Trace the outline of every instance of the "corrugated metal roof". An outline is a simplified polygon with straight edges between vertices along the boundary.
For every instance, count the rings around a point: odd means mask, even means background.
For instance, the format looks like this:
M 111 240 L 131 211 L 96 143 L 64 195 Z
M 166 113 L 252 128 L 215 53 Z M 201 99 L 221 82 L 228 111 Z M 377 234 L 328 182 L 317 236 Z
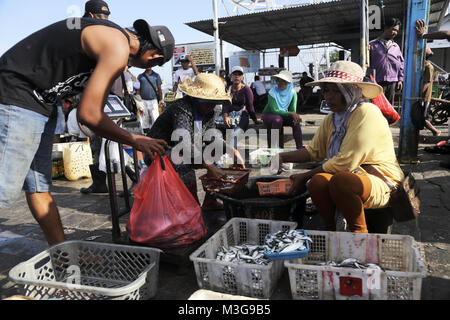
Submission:
M 329 0 L 329 1 L 321 3 L 315 4 L 309 4 L 307 3 L 295 5 L 285 8 L 279 8 L 271 10 L 259 11 L 254 13 L 242 14 L 235 15 L 225 18 L 221 18 L 221 20 L 223 19 L 227 19 L 244 18 L 250 16 L 264 15 L 268 13 L 276 13 L 284 11 L 288 11 L 294 9 L 309 7 L 320 7 L 320 6 L 332 3 L 340 2 L 343 0 Z M 208 22 L 213 20 L 210 19 L 203 19 L 205 20 L 201 20 L 194 22 L 190 22 L 192 23 L 196 23 L 208 21 Z
M 260 50 L 293 45 L 305 45 L 332 42 L 345 46 L 359 37 L 360 33 L 360 0 L 335 0 L 318 4 L 305 4 L 293 7 L 240 15 L 219 19 L 220 29 L 220 38 L 225 41 L 247 50 Z M 385 0 L 385 16 L 402 18 L 406 10 L 404 0 Z M 442 10 L 448 0 L 432 0 L 430 16 L 430 26 L 436 25 L 440 18 Z M 188 26 L 213 36 L 213 19 L 187 23 Z M 378 1 L 371 1 L 371 4 L 378 4 Z M 373 31 L 374 35 L 379 33 Z

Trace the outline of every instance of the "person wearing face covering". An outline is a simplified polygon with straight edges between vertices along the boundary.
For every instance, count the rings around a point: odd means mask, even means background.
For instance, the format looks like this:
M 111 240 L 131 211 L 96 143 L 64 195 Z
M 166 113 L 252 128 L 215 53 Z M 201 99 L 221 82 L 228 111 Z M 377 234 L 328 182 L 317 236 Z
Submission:
M 312 199 L 325 223 L 327 230 L 336 231 L 335 215 L 338 210 L 347 221 L 349 231 L 359 233 L 368 233 L 363 209 L 387 208 L 390 197 L 390 189 L 386 183 L 376 175 L 370 173 L 375 169 L 385 177 L 393 186 L 398 186 L 405 178 L 396 158 L 392 135 L 387 121 L 375 105 L 364 102 L 364 99 L 371 99 L 381 94 L 382 89 L 379 85 L 363 82 L 364 72 L 360 66 L 352 62 L 339 61 L 332 65 L 325 78 L 307 85 L 312 86 L 321 86 L 324 91 L 325 99 L 332 112 L 326 117 L 309 145 L 304 149 L 289 153 L 279 154 L 278 166 L 286 162 L 303 163 L 313 161 L 323 164 L 308 172 L 291 176 L 294 183 L 290 191 L 291 196 L 306 191 L 306 183 Z
M 294 90 L 293 75 L 288 71 L 281 71 L 280 74 L 274 76 L 273 79 L 277 80 L 277 85 L 269 91 L 268 102 L 263 112 L 262 119 L 265 127 L 269 130 L 281 130 L 285 126 L 291 126 L 293 130 L 293 134 L 297 149 L 303 148 L 302 132 L 300 124 L 302 120 L 300 116 L 296 113 L 297 105 L 297 94 Z

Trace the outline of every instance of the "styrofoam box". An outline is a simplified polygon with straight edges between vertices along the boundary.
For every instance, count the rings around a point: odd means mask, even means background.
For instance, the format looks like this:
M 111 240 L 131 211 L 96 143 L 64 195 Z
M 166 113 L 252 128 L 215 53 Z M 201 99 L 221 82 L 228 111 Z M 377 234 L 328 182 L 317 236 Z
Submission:
M 188 300 L 198 300 L 202 301 L 207 300 L 259 300 L 259 299 L 241 296 L 232 295 L 221 293 L 216 292 L 208 290 L 198 290 L 191 295 Z
M 293 149 L 289 149 L 267 148 L 261 148 L 254 151 L 250 152 L 249 156 L 250 158 L 250 164 L 255 168 L 264 167 L 268 167 L 270 166 L 272 157 L 280 153 L 296 151 Z M 292 170 L 293 168 L 293 164 L 291 163 L 288 163 L 283 165 L 286 170 Z
M 339 300 L 350 299 L 373 300 L 420 300 L 421 294 L 422 278 L 426 277 L 426 271 L 424 263 L 414 238 L 403 235 L 389 235 L 310 231 L 306 233 L 312 238 L 311 248 L 307 258 L 285 261 L 285 266 L 288 268 L 292 295 L 294 299 L 307 300 Z M 339 263 L 348 258 L 353 258 L 363 263 L 373 263 L 382 267 L 384 271 L 365 270 L 324 266 L 318 266 L 317 263 L 332 261 Z
M 265 235 L 272 233 L 295 229 L 298 223 L 294 222 L 237 218 L 233 218 L 199 248 L 195 252 L 190 255 L 190 260 L 193 261 L 199 287 L 203 289 L 235 295 L 258 298 L 269 299 L 275 289 L 276 285 L 284 270 L 283 261 L 274 261 L 266 265 L 227 262 L 216 260 L 217 252 L 222 246 L 229 247 L 242 244 L 259 245 L 264 245 Z

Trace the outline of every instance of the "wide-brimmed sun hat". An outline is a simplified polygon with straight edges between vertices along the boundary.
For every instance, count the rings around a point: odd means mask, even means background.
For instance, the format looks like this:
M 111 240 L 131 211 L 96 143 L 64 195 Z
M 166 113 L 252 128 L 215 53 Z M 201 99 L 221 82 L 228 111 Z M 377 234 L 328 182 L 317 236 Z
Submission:
M 272 79 L 277 78 L 279 78 L 289 83 L 292 83 L 293 81 L 293 76 L 291 72 L 286 70 L 284 70 L 279 73 L 279 74 L 272 76 Z
M 368 99 L 372 99 L 378 97 L 383 91 L 382 87 L 374 83 L 367 82 L 363 82 L 365 74 L 362 68 L 357 64 L 353 62 L 347 61 L 336 61 L 330 68 L 326 73 L 326 77 L 314 82 L 307 83 L 306 86 L 318 86 L 322 85 L 326 83 L 347 84 L 356 85 L 361 88 L 363 97 Z
M 188 78 L 183 82 L 179 85 L 179 89 L 185 94 L 192 97 L 206 100 L 217 101 L 228 101 L 231 103 L 232 99 L 231 95 L 226 92 L 223 80 L 215 74 L 199 73 L 193 82 Z

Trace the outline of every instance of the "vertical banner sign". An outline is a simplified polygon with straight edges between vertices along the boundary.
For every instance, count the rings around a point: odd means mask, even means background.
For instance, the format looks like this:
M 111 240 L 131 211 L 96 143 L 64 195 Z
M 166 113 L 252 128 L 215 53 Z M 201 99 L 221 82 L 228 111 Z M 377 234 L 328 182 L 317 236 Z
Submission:
M 412 108 L 416 107 L 415 104 L 421 95 L 421 89 L 422 85 L 421 81 L 423 69 L 426 44 L 425 40 L 418 40 L 416 36 L 415 27 L 416 20 L 424 19 L 428 25 L 429 18 L 430 4 L 430 0 L 408 0 L 405 46 L 405 58 L 403 100 L 403 104 L 401 117 L 400 138 L 399 145 L 398 158 L 400 162 L 405 163 L 417 162 L 418 158 L 419 131 L 414 124 L 411 114 Z
M 257 73 L 260 67 L 260 52 L 255 50 L 245 51 L 234 52 L 232 56 L 231 55 L 229 59 L 230 69 L 231 69 L 235 66 L 239 66 L 243 68 L 245 73 Z

